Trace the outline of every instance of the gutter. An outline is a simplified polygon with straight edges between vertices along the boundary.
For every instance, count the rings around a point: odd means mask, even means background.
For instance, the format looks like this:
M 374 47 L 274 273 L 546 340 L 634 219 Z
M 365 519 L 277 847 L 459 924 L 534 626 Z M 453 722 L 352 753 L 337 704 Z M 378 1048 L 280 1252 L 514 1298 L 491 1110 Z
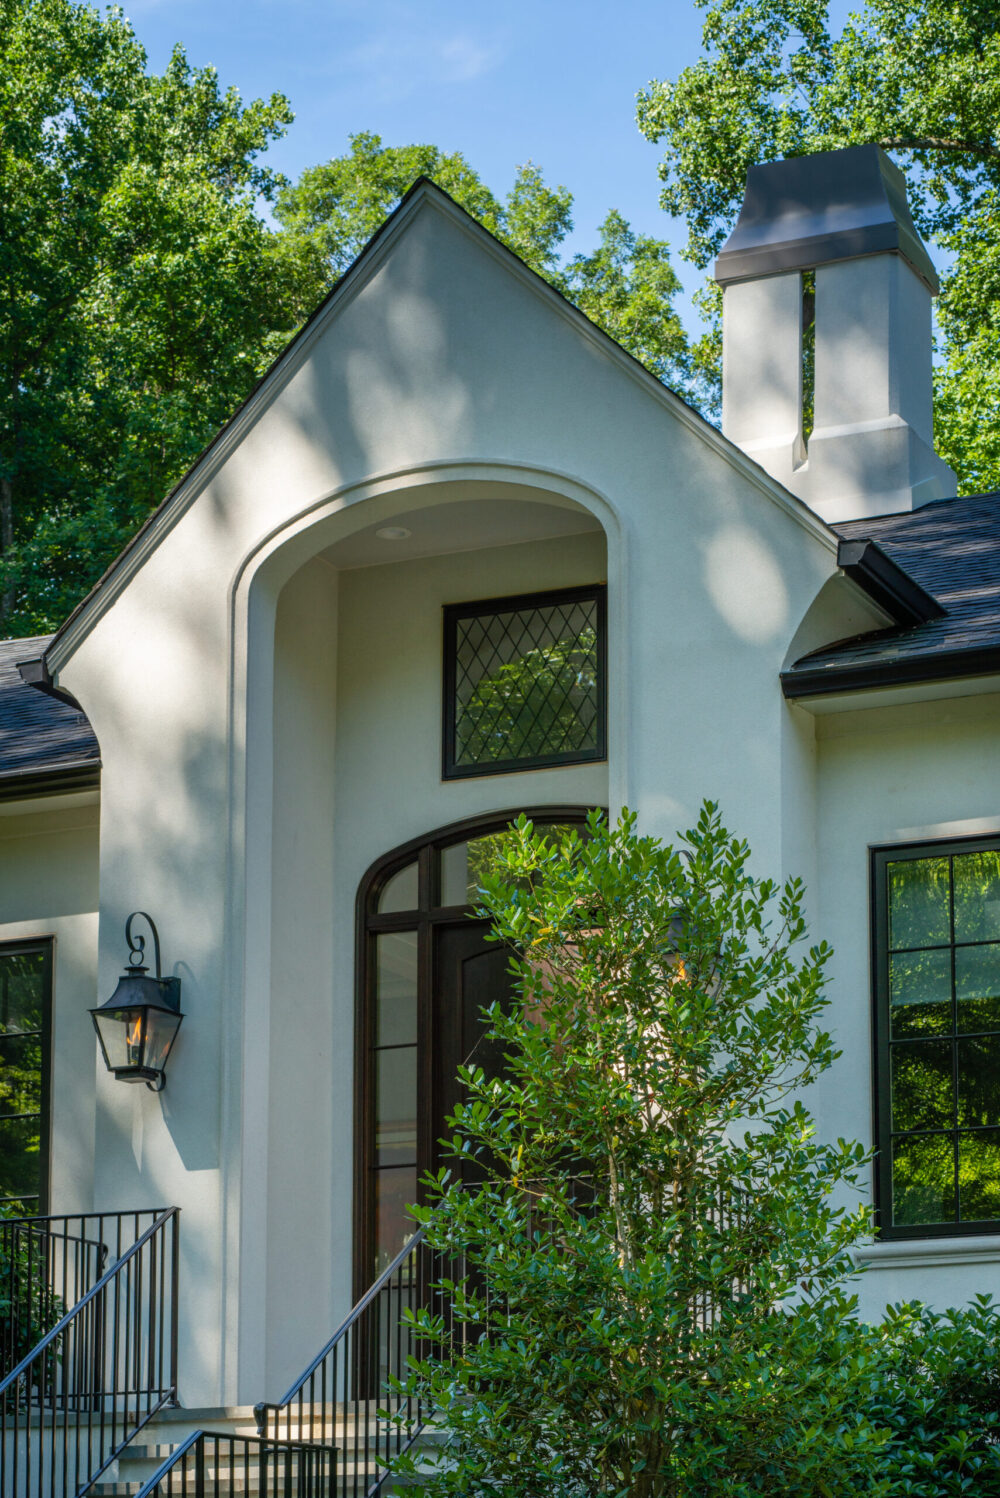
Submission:
M 83 714 L 83 709 L 79 702 L 68 692 L 56 685 L 51 675 L 45 653 L 38 657 L 24 662 L 15 663 L 22 682 Z
M 957 650 L 944 650 L 921 656 L 865 663 L 843 667 L 836 665 L 798 669 L 794 667 L 780 674 L 782 690 L 786 699 L 826 696 L 874 688 L 920 683 L 932 683 L 1000 674 L 1000 646 L 991 645 Z
M 65 794 L 96 789 L 100 787 L 101 763 L 99 759 L 68 762 L 43 772 L 33 767 L 0 774 L 0 803 L 13 800 L 32 799 L 49 795 Z
M 869 538 L 841 539 L 838 546 L 837 560 L 839 569 L 855 583 L 899 625 L 909 627 L 941 617 L 947 612 L 932 595 L 927 592 L 874 541 Z

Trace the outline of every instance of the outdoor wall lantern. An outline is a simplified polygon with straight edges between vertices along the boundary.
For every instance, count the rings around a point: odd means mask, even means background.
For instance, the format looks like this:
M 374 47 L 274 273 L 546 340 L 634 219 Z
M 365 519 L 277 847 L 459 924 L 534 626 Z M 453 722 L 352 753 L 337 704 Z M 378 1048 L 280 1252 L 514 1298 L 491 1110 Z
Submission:
M 160 1092 L 165 1084 L 165 1064 L 183 1017 L 180 1008 L 180 978 L 161 976 L 160 949 L 156 926 L 148 914 L 136 910 L 126 920 L 125 935 L 129 950 L 129 962 L 112 997 L 100 1007 L 90 1010 L 107 1067 L 117 1079 L 129 1082 L 144 1082 L 154 1091 Z M 142 934 L 133 936 L 132 925 L 138 917 L 147 922 L 153 937 L 156 977 L 150 977 L 143 962 L 146 940 Z

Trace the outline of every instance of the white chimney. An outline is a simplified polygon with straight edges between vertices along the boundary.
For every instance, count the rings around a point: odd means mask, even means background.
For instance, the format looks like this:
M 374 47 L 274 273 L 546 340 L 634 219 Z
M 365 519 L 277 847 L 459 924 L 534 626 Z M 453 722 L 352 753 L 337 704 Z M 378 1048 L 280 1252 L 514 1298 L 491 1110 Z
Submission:
M 750 168 L 740 219 L 716 262 L 715 276 L 723 287 L 723 432 L 828 522 L 907 510 L 956 493 L 955 475 L 933 449 L 931 298 L 939 290 L 935 269 L 910 217 L 902 174 L 880 148 L 870 144 Z M 806 440 L 803 430 L 805 348 L 804 275 L 815 271 L 813 429 Z

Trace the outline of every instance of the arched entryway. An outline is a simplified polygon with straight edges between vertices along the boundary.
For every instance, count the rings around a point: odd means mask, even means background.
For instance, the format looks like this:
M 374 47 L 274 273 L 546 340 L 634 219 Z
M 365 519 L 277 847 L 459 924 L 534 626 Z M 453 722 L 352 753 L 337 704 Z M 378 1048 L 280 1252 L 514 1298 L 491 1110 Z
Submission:
M 355 1291 L 359 1297 L 414 1230 L 404 1208 L 419 1196 L 422 1175 L 437 1165 L 444 1120 L 458 1101 L 457 1069 L 471 1055 L 488 1069 L 491 1061 L 484 1048 L 481 1009 L 510 995 L 506 949 L 487 940 L 488 923 L 471 917 L 478 875 L 494 841 L 519 813 L 519 809 L 458 822 L 391 851 L 368 869 L 358 895 L 358 993 L 356 1091 Z M 537 828 L 582 824 L 587 816 L 585 807 L 525 808 Z

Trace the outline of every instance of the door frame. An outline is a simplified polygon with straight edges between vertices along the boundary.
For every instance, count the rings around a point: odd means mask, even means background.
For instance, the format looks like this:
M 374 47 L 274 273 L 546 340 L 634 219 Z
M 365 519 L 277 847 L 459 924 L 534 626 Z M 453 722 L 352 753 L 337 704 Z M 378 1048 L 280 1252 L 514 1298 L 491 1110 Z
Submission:
M 373 1283 L 374 1219 L 373 1166 L 375 1100 L 373 1034 L 376 1009 L 374 939 L 380 933 L 417 930 L 424 934 L 418 950 L 417 1041 L 418 1154 L 428 1159 L 435 1125 L 427 1100 L 434 1097 L 432 1011 L 434 975 L 433 931 L 436 926 L 453 925 L 470 917 L 470 905 L 439 906 L 439 853 L 450 846 L 504 830 L 522 813 L 540 828 L 554 823 L 582 825 L 593 808 L 579 805 L 558 804 L 497 810 L 462 819 L 407 841 L 374 860 L 361 880 L 356 898 L 353 1187 L 353 1299 L 355 1304 Z M 418 862 L 418 911 L 378 914 L 378 901 L 388 881 L 401 869 L 414 861 Z

